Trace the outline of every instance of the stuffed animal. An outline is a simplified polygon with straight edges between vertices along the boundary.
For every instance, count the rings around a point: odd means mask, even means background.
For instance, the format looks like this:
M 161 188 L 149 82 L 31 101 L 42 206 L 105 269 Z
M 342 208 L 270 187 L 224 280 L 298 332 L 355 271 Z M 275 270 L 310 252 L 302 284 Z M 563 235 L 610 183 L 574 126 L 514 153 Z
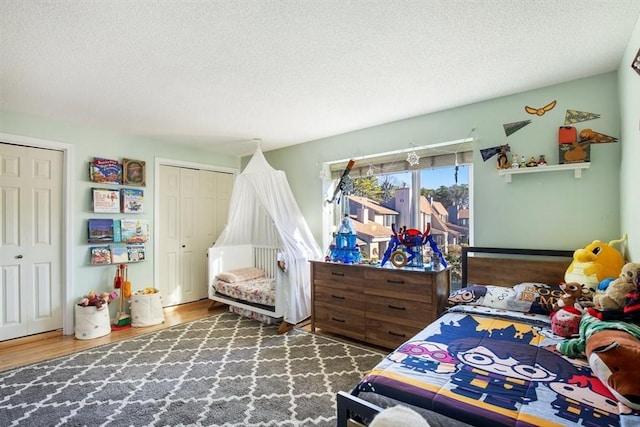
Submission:
M 612 241 L 607 244 L 596 240 L 591 243 L 582 249 L 577 249 L 573 255 L 573 260 L 567 269 L 565 273 L 564 281 L 567 283 L 572 282 L 583 284 L 593 292 L 601 281 L 609 277 L 617 277 L 625 263 L 624 257 L 612 244 L 624 242 L 627 238 L 626 233 L 622 239 Z
M 636 279 L 640 271 L 640 263 L 627 263 L 623 266 L 620 276 L 609 283 L 604 291 L 598 290 L 593 297 L 593 302 L 596 309 L 622 309 L 625 307 L 627 294 L 636 289 Z
M 640 410 L 640 371 L 637 367 L 637 362 L 640 358 L 640 328 L 632 332 L 621 330 L 609 330 L 593 333 L 586 342 L 585 352 L 591 368 L 594 374 L 611 392 L 620 402 L 632 409 Z
M 369 425 L 369 427 L 429 427 L 429 423 L 417 412 L 407 406 L 397 405 L 383 410 L 377 414 Z
M 593 372 L 620 402 L 632 409 L 640 409 L 640 372 L 637 368 L 637 361 L 640 357 L 640 326 L 622 321 L 602 321 L 587 312 L 582 316 L 579 329 L 579 337 L 565 340 L 557 344 L 556 348 L 563 355 L 573 357 L 586 356 Z
M 560 298 L 554 303 L 553 307 L 553 311 L 556 311 L 562 308 L 570 307 L 574 307 L 574 305 L 584 298 L 589 298 L 591 291 L 583 285 L 576 282 L 569 283 L 560 283 L 559 287 L 563 292 Z
M 580 322 L 584 312 L 581 306 L 576 303 L 575 306 L 567 306 L 555 311 L 551 314 L 551 320 L 552 332 L 556 335 L 567 338 L 578 335 Z

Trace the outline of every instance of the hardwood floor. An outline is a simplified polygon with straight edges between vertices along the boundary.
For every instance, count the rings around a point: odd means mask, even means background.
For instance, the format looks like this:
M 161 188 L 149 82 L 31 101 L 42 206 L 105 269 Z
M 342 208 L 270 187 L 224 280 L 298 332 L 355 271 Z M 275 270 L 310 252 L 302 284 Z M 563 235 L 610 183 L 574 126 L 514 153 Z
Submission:
M 222 305 L 209 309 L 211 300 L 205 299 L 199 301 L 166 308 L 164 310 L 165 321 L 161 324 L 147 327 L 137 328 L 132 327 L 112 332 L 104 337 L 88 340 L 77 340 L 74 335 L 64 336 L 61 330 L 0 342 L 0 371 L 15 368 L 53 358 L 64 356 L 75 352 L 144 334 L 183 323 L 214 315 L 227 311 L 227 305 Z

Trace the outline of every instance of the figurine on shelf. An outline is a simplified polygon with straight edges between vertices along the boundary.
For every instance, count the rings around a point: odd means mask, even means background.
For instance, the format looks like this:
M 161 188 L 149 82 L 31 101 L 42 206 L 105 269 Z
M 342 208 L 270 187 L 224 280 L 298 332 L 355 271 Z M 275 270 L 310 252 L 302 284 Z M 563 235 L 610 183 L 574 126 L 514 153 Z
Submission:
M 525 157 L 523 154 L 520 159 L 520 163 L 519 167 L 523 168 L 527 166 L 526 165 Z
M 544 153 L 539 156 L 538 162 L 538 166 L 546 166 L 547 164 Z
M 528 167 L 534 167 L 538 166 L 537 162 L 534 156 L 531 156 L 529 160 L 526 165 Z
M 519 168 L 518 157 L 518 156 L 515 152 L 513 155 L 512 153 L 511 167 L 514 168 Z

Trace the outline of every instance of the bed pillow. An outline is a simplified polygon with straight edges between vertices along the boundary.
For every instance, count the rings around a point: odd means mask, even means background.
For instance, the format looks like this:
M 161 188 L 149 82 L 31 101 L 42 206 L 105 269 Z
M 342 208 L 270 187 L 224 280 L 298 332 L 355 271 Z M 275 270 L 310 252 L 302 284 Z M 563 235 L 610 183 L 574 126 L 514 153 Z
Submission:
M 463 304 L 515 311 L 528 313 L 545 314 L 549 314 L 552 310 L 552 306 L 562 294 L 562 290 L 558 286 L 554 286 L 538 283 L 522 283 L 509 287 L 505 287 L 489 285 L 474 285 L 463 288 L 450 294 L 448 301 L 450 306 Z
M 235 283 L 265 277 L 265 272 L 259 268 L 251 267 L 245 267 L 231 270 L 217 274 L 216 279 L 229 283 Z

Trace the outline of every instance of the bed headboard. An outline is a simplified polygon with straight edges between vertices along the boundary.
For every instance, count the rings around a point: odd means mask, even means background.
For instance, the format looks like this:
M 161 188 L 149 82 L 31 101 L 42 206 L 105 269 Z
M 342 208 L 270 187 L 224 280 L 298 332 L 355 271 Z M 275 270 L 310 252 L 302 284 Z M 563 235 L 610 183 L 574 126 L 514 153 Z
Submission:
M 479 247 L 462 247 L 462 288 L 470 284 L 479 284 L 503 286 L 511 286 L 517 283 L 526 282 L 536 282 L 550 284 L 557 284 L 563 281 L 565 272 L 572 260 L 574 251 L 566 250 L 522 249 Z

